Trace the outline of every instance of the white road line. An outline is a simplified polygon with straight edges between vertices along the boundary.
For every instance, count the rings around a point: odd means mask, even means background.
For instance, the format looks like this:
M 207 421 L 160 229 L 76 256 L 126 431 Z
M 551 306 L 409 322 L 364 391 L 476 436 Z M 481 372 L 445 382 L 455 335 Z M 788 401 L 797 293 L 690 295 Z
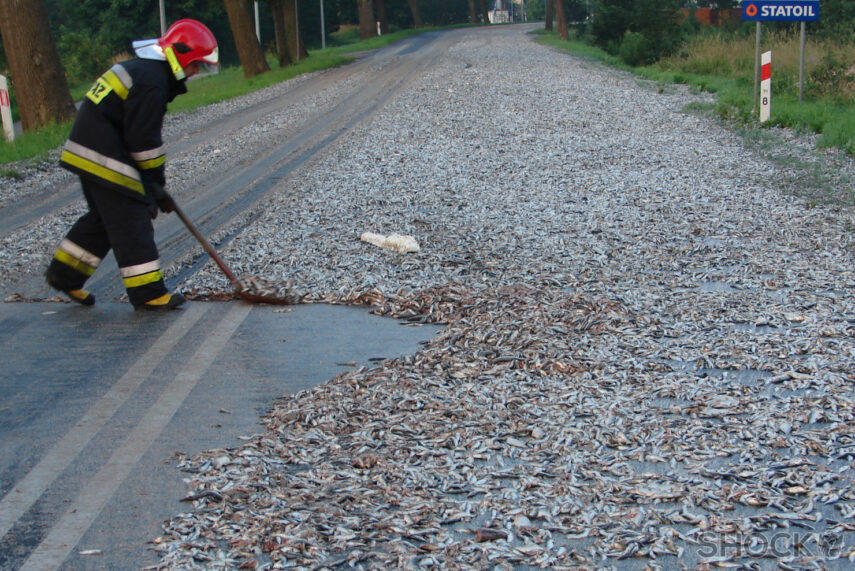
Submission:
M 235 304 L 201 346 L 160 396 L 158 400 L 101 469 L 94 475 L 41 543 L 24 564 L 20 571 L 42 571 L 59 567 L 79 541 L 130 472 L 173 417 L 189 394 L 251 310 L 252 306 L 248 304 Z
M 123 377 L 112 386 L 84 415 L 64 437 L 51 448 L 32 470 L 13 486 L 0 503 L 0 539 L 4 536 L 27 511 L 62 472 L 77 456 L 126 401 L 149 376 L 177 342 L 186 335 L 207 310 L 205 303 L 193 304 L 160 336 L 146 353 L 133 364 Z

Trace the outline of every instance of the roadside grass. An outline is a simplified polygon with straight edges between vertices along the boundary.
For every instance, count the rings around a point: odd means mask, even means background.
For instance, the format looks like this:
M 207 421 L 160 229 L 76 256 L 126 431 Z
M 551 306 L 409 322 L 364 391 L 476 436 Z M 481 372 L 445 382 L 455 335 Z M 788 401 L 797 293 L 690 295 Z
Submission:
M 17 136 L 12 144 L 0 138 L 0 176 L 12 178 L 17 178 L 18 174 L 14 169 L 4 168 L 3 165 L 25 159 L 34 159 L 38 162 L 47 159 L 47 153 L 63 144 L 67 138 L 71 127 L 71 122 L 61 124 L 51 124 L 38 130 Z
M 271 71 L 251 78 L 244 77 L 240 66 L 232 66 L 221 69 L 219 73 L 191 79 L 187 94 L 175 99 L 169 106 L 169 113 L 192 110 L 199 107 L 241 96 L 287 80 L 299 75 L 339 66 L 353 60 L 351 53 L 378 49 L 412 35 L 441 28 L 422 28 L 403 30 L 361 41 L 358 40 L 358 31 L 346 30 L 340 38 L 333 34 L 330 39 L 332 46 L 322 50 L 311 51 L 308 58 L 283 68 L 279 67 L 274 57 L 267 56 Z M 59 124 L 52 124 L 42 129 L 18 135 L 11 144 L 0 136 L 0 165 L 28 159 L 46 160 L 48 153 L 62 145 L 70 132 L 71 122 Z M 70 87 L 73 100 L 80 101 L 90 85 L 78 85 Z M 19 176 L 14 169 L 0 167 L 0 176 L 13 178 Z
M 782 34 L 772 35 L 763 40 L 763 51 L 773 51 L 772 113 L 770 121 L 761 125 L 754 109 L 754 39 L 713 33 L 696 37 L 677 54 L 650 66 L 631 67 L 618 58 L 577 39 L 562 41 L 555 34 L 539 31 L 538 41 L 567 52 L 598 61 L 615 68 L 625 70 L 657 83 L 661 86 L 674 83 L 688 85 L 691 89 L 716 94 L 716 102 L 713 108 L 706 110 L 727 121 L 754 128 L 786 127 L 801 132 L 817 133 L 819 147 L 835 147 L 855 156 L 855 65 L 855 46 L 830 43 L 808 42 L 806 48 L 803 102 L 798 101 L 800 38 Z
M 187 111 L 247 94 L 288 80 L 300 75 L 334 67 L 353 61 L 351 57 L 325 52 L 312 52 L 309 57 L 286 67 L 279 67 L 274 58 L 268 58 L 271 71 L 249 78 L 244 78 L 241 66 L 233 66 L 225 68 L 216 74 L 191 79 L 188 86 L 188 93 L 177 98 L 169 104 L 168 113 Z
M 217 74 L 194 78 L 189 86 L 188 93 L 174 100 L 169 106 L 169 112 L 187 111 L 250 93 L 288 80 L 303 74 L 310 73 L 343 65 L 353 60 L 352 53 L 375 50 L 410 36 L 439 28 L 423 28 L 403 30 L 359 41 L 358 31 L 346 30 L 341 37 L 331 36 L 337 44 L 322 50 L 311 51 L 307 58 L 283 68 L 278 66 L 274 56 L 268 56 L 269 72 L 250 78 L 244 78 L 241 67 L 234 66 L 223 69 Z

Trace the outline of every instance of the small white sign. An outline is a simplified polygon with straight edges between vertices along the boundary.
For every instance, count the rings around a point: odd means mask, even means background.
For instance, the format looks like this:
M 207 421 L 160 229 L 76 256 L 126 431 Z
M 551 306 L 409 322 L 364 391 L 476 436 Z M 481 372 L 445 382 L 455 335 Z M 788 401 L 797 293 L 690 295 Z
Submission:
M 762 54 L 761 59 L 760 108 L 760 123 L 768 121 L 770 117 L 771 99 L 771 51 Z
M 12 142 L 14 139 L 14 125 L 11 112 L 11 102 L 8 90 L 8 86 L 6 77 L 0 74 L 0 118 L 2 122 L 4 134 L 7 141 Z

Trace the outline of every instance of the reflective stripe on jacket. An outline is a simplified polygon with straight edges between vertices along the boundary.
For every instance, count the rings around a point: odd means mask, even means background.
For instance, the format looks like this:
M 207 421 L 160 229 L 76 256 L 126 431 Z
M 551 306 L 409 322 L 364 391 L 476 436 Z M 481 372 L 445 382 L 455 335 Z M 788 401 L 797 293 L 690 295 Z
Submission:
M 104 182 L 127 195 L 146 201 L 152 200 L 146 195 L 146 184 L 152 181 L 165 186 L 165 150 L 161 135 L 163 119 L 168 103 L 179 94 L 187 91 L 184 83 L 176 80 L 166 62 L 140 59 L 135 59 L 116 64 L 95 81 L 83 101 L 60 159 L 61 166 L 81 176 Z

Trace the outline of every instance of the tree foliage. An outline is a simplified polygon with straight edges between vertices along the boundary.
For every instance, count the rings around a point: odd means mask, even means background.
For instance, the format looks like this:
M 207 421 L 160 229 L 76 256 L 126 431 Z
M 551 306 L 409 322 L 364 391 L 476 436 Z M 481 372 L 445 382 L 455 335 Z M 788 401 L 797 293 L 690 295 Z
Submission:
M 45 0 L 53 35 L 70 84 L 86 84 L 123 54 L 129 54 L 131 40 L 157 37 L 161 34 L 157 0 Z M 674 49 L 680 38 L 679 24 L 673 18 L 660 16 L 682 8 L 705 6 L 721 9 L 739 5 L 736 0 L 562 0 L 565 13 L 569 24 L 585 20 L 588 5 L 594 16 L 587 28 L 594 43 L 617 55 L 625 41 L 624 53 L 633 53 L 645 60 L 663 55 Z M 469 0 L 383 0 L 384 28 L 390 30 L 468 22 L 472 19 Z M 358 0 L 296 0 L 299 22 L 299 37 L 309 50 L 320 47 L 322 35 L 320 11 L 323 4 L 325 29 L 322 36 L 327 39 L 343 25 L 359 24 Z M 239 61 L 223 0 L 167 0 L 166 5 L 167 24 L 186 17 L 198 19 L 210 27 L 218 40 L 223 65 L 236 65 Z M 851 0 L 822 0 L 820 21 L 809 24 L 809 33 L 816 38 L 855 42 L 855 3 Z M 262 49 L 277 54 L 271 1 L 259 1 Z M 544 1 L 528 0 L 528 8 L 539 7 L 529 18 L 543 17 Z M 0 40 L 0 73 L 8 70 L 8 63 Z M 479 20 L 490 6 L 483 0 L 476 0 Z M 777 28 L 786 29 L 787 24 L 775 24 Z M 371 18 L 380 19 L 376 9 Z
M 686 3 L 686 8 L 699 7 L 706 7 L 714 9 L 728 9 L 738 7 L 739 3 L 738 0 L 693 0 Z
M 161 33 L 159 13 L 156 0 L 139 1 L 135 0 L 46 0 L 52 30 L 70 82 L 74 84 L 88 83 L 115 59 L 130 55 L 132 40 L 160 37 Z M 166 4 L 167 26 L 178 19 L 190 17 L 202 21 L 211 29 L 218 41 L 222 61 L 227 64 L 238 62 L 231 31 L 222 0 L 169 0 Z
M 546 4 L 545 0 L 531 0 L 525 4 L 525 11 L 527 20 L 532 21 L 536 21 L 545 20 L 546 14 Z
M 75 85 L 87 84 L 114 60 L 130 55 L 132 40 L 158 37 L 161 33 L 157 0 L 45 0 L 52 31 L 69 83 Z M 469 3 L 461 0 L 384 0 L 384 29 L 393 30 L 468 22 L 471 18 Z M 299 37 L 308 49 L 320 48 L 322 40 L 320 9 L 323 4 L 325 29 L 322 36 L 327 39 L 343 25 L 355 25 L 359 23 L 358 0 L 296 0 L 299 22 Z M 165 3 L 167 25 L 181 18 L 195 18 L 206 24 L 214 32 L 220 47 L 220 58 L 223 65 L 236 65 L 239 59 L 223 0 L 169 0 Z M 259 1 L 262 49 L 270 53 L 277 53 L 272 8 L 268 0 Z M 485 0 L 477 0 L 477 18 L 483 20 L 488 7 Z M 0 40 L 0 72 L 8 70 L 8 63 Z M 376 11 L 371 17 L 377 19 Z
M 820 21 L 809 24 L 811 35 L 823 39 L 835 40 L 844 43 L 855 43 L 855 0 L 823 0 L 820 4 Z
M 647 64 L 672 53 L 679 47 L 683 32 L 681 28 L 682 16 L 680 10 L 685 3 L 681 0 L 594 0 L 590 32 L 594 43 L 612 54 L 620 56 L 631 65 Z

